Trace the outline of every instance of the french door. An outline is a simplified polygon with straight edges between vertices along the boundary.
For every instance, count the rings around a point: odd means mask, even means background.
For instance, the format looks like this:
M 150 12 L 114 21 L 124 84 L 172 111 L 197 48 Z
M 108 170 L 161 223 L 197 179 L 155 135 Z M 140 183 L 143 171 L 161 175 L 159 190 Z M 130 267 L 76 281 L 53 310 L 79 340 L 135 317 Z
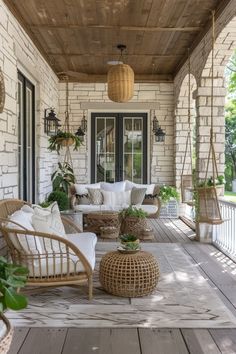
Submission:
M 34 86 L 22 73 L 18 72 L 18 182 L 19 198 L 31 202 L 35 202 L 35 90 Z
M 137 183 L 147 183 L 147 114 L 143 113 L 92 113 L 91 118 L 91 182 L 98 182 L 102 181 L 111 182 L 121 181 L 127 179 Z

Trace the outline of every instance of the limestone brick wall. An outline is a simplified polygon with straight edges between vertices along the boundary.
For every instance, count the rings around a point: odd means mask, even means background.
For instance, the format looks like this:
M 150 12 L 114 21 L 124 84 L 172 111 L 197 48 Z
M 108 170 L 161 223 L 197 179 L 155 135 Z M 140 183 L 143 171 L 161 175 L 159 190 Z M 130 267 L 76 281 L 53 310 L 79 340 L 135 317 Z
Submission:
M 234 51 L 236 47 L 236 1 L 232 0 L 216 20 L 215 27 L 216 39 L 215 43 L 214 60 L 215 65 L 214 72 L 214 100 L 213 104 L 214 108 L 213 112 L 214 116 L 214 137 L 217 161 L 220 175 L 224 173 L 224 124 L 225 126 L 224 115 L 225 95 L 226 93 L 224 75 L 225 67 Z M 211 97 L 211 48 L 212 44 L 211 37 L 211 31 L 210 29 L 197 47 L 196 47 L 191 55 L 191 72 L 195 78 L 197 83 L 197 88 L 195 92 L 196 105 L 197 149 L 196 171 L 199 178 L 204 178 L 209 147 Z M 180 100 L 180 94 L 184 80 L 188 72 L 188 63 L 186 62 L 179 71 L 174 80 L 175 92 L 175 106 L 177 107 Z M 176 144 L 175 148 L 177 151 L 178 147 Z M 211 169 L 209 174 L 212 174 Z
M 128 103 L 119 106 L 119 111 L 137 111 L 137 105 L 140 112 L 144 111 L 148 113 L 149 123 L 149 133 L 150 151 L 149 162 L 150 181 L 160 184 L 174 184 L 174 147 L 173 140 L 174 136 L 173 117 L 174 100 L 173 91 L 173 83 L 161 83 L 157 84 L 135 84 L 135 91 L 133 99 Z M 69 103 L 70 121 L 75 130 L 78 128 L 84 112 L 89 122 L 91 111 L 98 112 L 117 111 L 117 105 L 111 103 L 107 95 L 107 88 L 106 84 L 98 83 L 85 84 L 73 83 L 69 83 Z M 78 182 L 89 182 L 90 178 L 89 171 L 90 171 L 89 164 L 90 159 L 89 152 L 89 146 L 90 142 L 87 138 L 78 153 L 73 153 L 74 168 L 76 176 Z M 165 143 L 157 143 L 153 140 L 152 125 L 152 119 L 155 114 L 166 134 Z M 60 96 L 59 100 L 60 110 L 60 118 L 64 120 L 64 113 L 66 109 L 66 103 L 65 99 L 66 95 L 66 83 L 59 83 Z
M 18 197 L 18 177 L 17 146 L 18 137 L 17 116 L 18 112 L 17 103 L 17 69 L 20 69 L 27 78 L 35 85 L 36 99 L 36 180 L 36 194 L 39 200 L 43 200 L 45 196 L 51 189 L 50 176 L 54 168 L 57 161 L 57 156 L 48 152 L 47 147 L 47 138 L 44 133 L 43 123 L 44 109 L 47 107 L 53 107 L 58 108 L 58 81 L 57 77 L 37 49 L 23 29 L 10 12 L 2 0 L 0 0 L 0 66 L 4 75 L 6 90 L 6 102 L 4 111 L 0 116 L 0 199 L 5 198 Z

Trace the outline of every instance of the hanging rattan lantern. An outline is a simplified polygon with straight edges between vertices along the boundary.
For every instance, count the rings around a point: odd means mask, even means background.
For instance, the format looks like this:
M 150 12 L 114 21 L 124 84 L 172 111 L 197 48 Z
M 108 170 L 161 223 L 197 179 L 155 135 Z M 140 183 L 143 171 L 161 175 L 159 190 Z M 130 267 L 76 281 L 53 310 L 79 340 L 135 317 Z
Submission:
M 126 48 L 126 45 L 120 44 L 116 46 L 121 52 L 119 60 L 116 65 L 112 66 L 108 72 L 108 96 L 110 100 L 121 103 L 129 101 L 133 97 L 134 91 L 134 72 L 132 68 L 128 65 L 123 63 L 123 52 Z
M 111 67 L 108 73 L 108 95 L 109 99 L 115 102 L 126 102 L 130 100 L 133 96 L 134 92 L 134 73 L 132 69 L 129 65 L 125 64 L 119 64 L 112 67 Z
M 1 67 L 0 69 L 0 113 L 2 113 L 4 108 L 5 100 L 5 90 L 4 79 L 3 74 L 1 70 Z

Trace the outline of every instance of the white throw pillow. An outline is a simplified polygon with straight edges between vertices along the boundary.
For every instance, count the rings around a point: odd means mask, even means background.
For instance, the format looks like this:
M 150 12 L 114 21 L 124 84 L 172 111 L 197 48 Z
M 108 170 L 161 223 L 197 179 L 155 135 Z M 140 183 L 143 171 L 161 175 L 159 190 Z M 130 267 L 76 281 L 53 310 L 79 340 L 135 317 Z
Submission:
M 122 206 L 125 207 L 130 205 L 131 201 L 131 191 L 116 192 L 106 191 L 101 190 L 104 199 L 103 204 L 106 205 L 114 207 L 118 206 Z
M 39 206 L 34 206 L 34 213 L 32 216 L 32 223 L 36 231 L 52 234 L 67 238 L 66 237 L 66 235 L 63 223 L 62 224 L 61 215 L 58 206 L 57 202 L 53 202 L 49 207 L 45 208 L 43 208 Z
M 137 184 L 133 182 L 126 180 L 125 183 L 126 181 L 126 186 L 125 190 L 132 190 L 133 187 L 138 188 L 146 188 L 146 194 L 151 195 L 153 195 L 155 187 L 155 184 Z
M 100 181 L 99 183 L 91 184 L 76 184 L 74 185 L 76 193 L 76 194 L 81 195 L 89 194 L 88 193 L 88 188 L 93 189 L 99 189 L 100 187 Z
M 23 248 L 25 252 L 29 254 L 31 253 L 35 253 L 37 254 L 42 252 L 42 250 L 39 238 L 31 235 L 27 235 L 11 233 L 9 236 L 16 249 L 21 250 L 21 246 Z M 27 213 L 22 210 L 16 210 L 9 218 L 10 220 L 22 226 L 22 227 L 19 226 L 13 223 L 9 222 L 8 225 L 9 228 L 22 230 L 26 229 L 30 231 L 35 231 L 34 227 L 32 225 L 32 213 Z
M 101 182 L 101 189 L 105 191 L 120 192 L 125 191 L 125 185 L 126 185 L 125 181 L 119 181 L 121 182 L 109 183 L 105 182 Z

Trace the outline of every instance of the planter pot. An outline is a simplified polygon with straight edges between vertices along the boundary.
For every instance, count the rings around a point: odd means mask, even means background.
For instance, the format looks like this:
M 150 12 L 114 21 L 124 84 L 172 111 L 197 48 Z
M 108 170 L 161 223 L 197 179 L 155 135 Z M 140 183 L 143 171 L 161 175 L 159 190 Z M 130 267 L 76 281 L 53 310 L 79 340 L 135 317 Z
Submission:
M 13 329 L 8 319 L 3 315 L 1 315 L 0 328 L 0 353 L 3 354 L 7 354 L 9 350 L 11 343 L 13 335 Z
M 132 234 L 136 236 L 136 237 L 140 237 L 141 233 L 142 235 L 143 230 L 146 230 L 148 227 L 147 220 L 146 218 L 130 217 L 125 217 L 122 222 L 122 233 L 125 234 Z
M 235 178 L 232 182 L 232 192 L 236 193 L 236 180 Z

